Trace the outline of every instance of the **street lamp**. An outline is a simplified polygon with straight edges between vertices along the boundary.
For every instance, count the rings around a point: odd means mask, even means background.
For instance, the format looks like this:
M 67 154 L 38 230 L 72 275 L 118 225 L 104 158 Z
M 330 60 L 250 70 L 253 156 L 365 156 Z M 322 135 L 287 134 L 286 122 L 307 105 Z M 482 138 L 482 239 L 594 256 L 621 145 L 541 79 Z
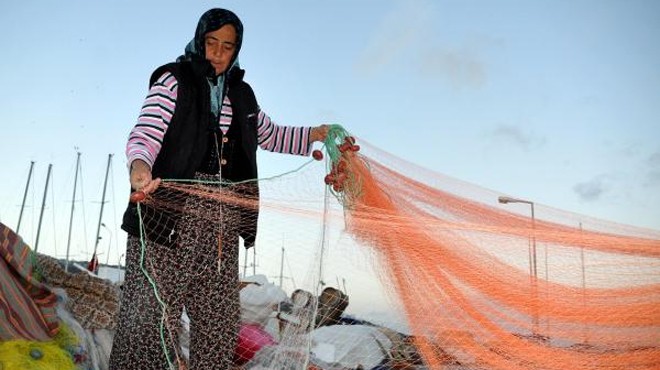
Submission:
M 537 279 L 537 255 L 536 251 L 535 228 L 535 218 L 534 203 L 531 201 L 520 199 L 504 196 L 498 197 L 498 202 L 502 204 L 515 203 L 520 203 L 529 204 L 531 208 L 532 235 L 532 240 L 531 247 L 532 249 L 530 257 L 531 261 L 530 265 L 531 273 L 534 277 L 534 279 Z
M 532 241 L 531 243 L 530 262 L 531 275 L 533 275 L 533 286 L 535 298 L 538 298 L 537 285 L 537 259 L 536 250 L 535 227 L 535 220 L 534 203 L 531 201 L 504 196 L 503 196 L 498 197 L 498 202 L 502 204 L 517 203 L 529 204 L 531 208 L 531 213 L 532 231 L 531 235 Z M 535 309 L 533 320 L 533 331 L 532 329 L 533 336 L 541 339 L 545 338 L 538 335 L 538 313 Z M 547 255 L 546 257 L 546 263 L 547 261 Z

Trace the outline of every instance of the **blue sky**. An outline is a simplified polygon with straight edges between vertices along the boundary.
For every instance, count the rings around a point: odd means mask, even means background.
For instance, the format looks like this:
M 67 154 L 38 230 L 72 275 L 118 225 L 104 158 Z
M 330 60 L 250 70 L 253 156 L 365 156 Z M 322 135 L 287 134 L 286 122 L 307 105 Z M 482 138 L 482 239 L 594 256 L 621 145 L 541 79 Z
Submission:
M 296 125 L 338 123 L 371 144 L 418 165 L 473 184 L 544 205 L 625 224 L 660 229 L 660 2 L 651 0 L 515 1 L 302 1 L 34 1 L 4 1 L 0 7 L 0 44 L 2 51 L 0 106 L 2 180 L 0 184 L 0 221 L 15 227 L 30 162 L 36 161 L 26 229 L 34 230 L 49 162 L 54 165 L 49 207 L 57 208 L 57 218 L 68 218 L 77 146 L 82 153 L 85 212 L 90 219 L 87 239 L 94 236 L 107 154 L 114 153 L 108 199 L 119 205 L 104 210 L 116 240 L 122 239 L 116 228 L 128 193 L 123 148 L 129 131 L 136 120 L 152 70 L 180 55 L 202 13 L 213 6 L 233 9 L 245 23 L 245 42 L 239 59 L 263 109 L 278 123 Z M 306 160 L 259 152 L 261 176 L 287 172 Z

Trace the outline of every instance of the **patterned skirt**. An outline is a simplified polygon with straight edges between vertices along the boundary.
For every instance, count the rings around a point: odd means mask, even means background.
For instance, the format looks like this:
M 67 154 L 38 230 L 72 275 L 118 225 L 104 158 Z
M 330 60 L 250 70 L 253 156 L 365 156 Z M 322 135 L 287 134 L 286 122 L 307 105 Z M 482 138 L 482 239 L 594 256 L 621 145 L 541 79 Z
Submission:
M 234 209 L 220 204 L 215 200 L 196 197 L 188 199 L 176 227 L 177 238 L 173 245 L 164 245 L 129 236 L 127 244 L 127 272 L 123 287 L 117 334 L 114 340 L 110 362 L 110 370 L 157 369 L 179 369 L 184 363 L 178 341 L 181 314 L 184 308 L 190 319 L 190 359 L 187 367 L 191 369 L 230 369 L 237 340 L 240 315 L 238 284 L 238 236 Z M 198 174 L 197 179 L 219 181 L 218 177 Z M 214 191 L 222 191 L 214 185 L 196 185 L 202 189 L 206 186 L 212 186 Z

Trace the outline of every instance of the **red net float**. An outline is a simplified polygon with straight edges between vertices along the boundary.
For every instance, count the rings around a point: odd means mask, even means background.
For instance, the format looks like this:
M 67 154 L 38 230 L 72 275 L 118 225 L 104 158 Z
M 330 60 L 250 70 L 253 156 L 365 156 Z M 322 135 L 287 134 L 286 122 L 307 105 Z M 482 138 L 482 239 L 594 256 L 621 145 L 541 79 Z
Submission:
M 333 183 L 334 181 L 334 176 L 331 174 L 329 174 L 325 176 L 324 181 L 326 185 L 329 185 Z
M 339 150 L 342 154 L 343 153 L 350 149 L 351 144 L 347 142 L 342 143 L 344 144 L 339 145 Z
M 136 191 L 131 194 L 129 199 L 131 203 L 138 203 L 144 201 L 145 197 L 146 199 L 146 194 L 142 191 Z
M 345 172 L 347 168 L 347 162 L 344 160 L 340 160 L 337 164 L 336 168 L 336 172 L 341 173 Z

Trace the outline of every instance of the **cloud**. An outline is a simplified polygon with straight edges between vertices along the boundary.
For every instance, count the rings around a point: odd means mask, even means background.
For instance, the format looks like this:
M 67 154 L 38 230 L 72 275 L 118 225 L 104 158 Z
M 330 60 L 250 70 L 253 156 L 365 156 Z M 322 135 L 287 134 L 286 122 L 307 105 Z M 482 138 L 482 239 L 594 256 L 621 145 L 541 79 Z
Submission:
M 652 170 L 646 174 L 646 181 L 645 185 L 649 187 L 653 187 L 660 186 L 660 170 Z
M 660 169 L 660 150 L 658 150 L 650 155 L 647 159 L 647 164 L 653 168 L 658 169 Z
M 358 72 L 368 74 L 377 72 L 382 69 L 387 68 L 390 63 L 402 67 L 406 62 L 413 46 L 419 40 L 424 39 L 424 35 L 428 33 L 427 26 L 432 20 L 430 16 L 433 12 L 427 10 L 428 4 L 413 2 L 401 2 L 402 6 L 395 9 L 384 17 L 374 30 L 367 44 L 356 62 L 355 67 Z M 421 4 L 426 6 L 418 6 Z
M 573 190 L 579 197 L 583 201 L 591 202 L 599 200 L 606 194 L 610 197 L 615 196 L 626 197 L 630 202 L 645 198 L 654 197 L 658 194 L 657 189 L 660 188 L 660 150 L 657 150 L 640 161 L 635 154 L 630 160 L 628 165 L 606 173 L 595 176 L 590 180 L 578 183 L 573 186 Z
M 632 144 L 628 144 L 620 150 L 621 155 L 625 157 L 630 158 L 637 156 L 639 153 L 640 148 L 639 145 Z
M 475 53 L 469 50 L 444 50 L 437 48 L 438 49 L 429 50 L 422 55 L 420 72 L 429 77 L 439 77 L 447 80 L 453 88 L 478 88 L 484 85 L 487 80 L 487 71 L 484 63 L 479 60 Z
M 519 126 L 502 124 L 495 128 L 489 135 L 501 141 L 518 146 L 527 152 L 534 146 L 539 146 L 545 143 L 545 139 L 541 137 L 534 137 L 532 134 L 524 132 Z
M 604 175 L 599 175 L 588 181 L 579 183 L 573 186 L 573 191 L 578 195 L 581 200 L 586 201 L 595 201 L 599 199 L 607 190 L 606 179 Z
M 369 40 L 355 63 L 356 71 L 364 75 L 375 74 L 387 70 L 409 66 L 423 78 L 442 79 L 451 87 L 457 89 L 482 87 L 487 81 L 487 69 L 478 52 L 481 48 L 501 45 L 501 41 L 487 35 L 477 36 L 463 41 L 464 45 L 454 46 L 441 43 L 441 36 L 437 32 L 437 26 L 439 10 L 434 9 L 435 4 L 428 1 L 404 1 L 381 20 L 379 25 L 375 27 Z
M 660 149 L 650 155 L 645 161 L 649 169 L 646 175 L 646 180 L 644 185 L 648 187 L 655 187 L 660 186 Z
M 489 50 L 502 48 L 507 44 L 501 39 L 490 35 L 474 34 L 469 36 L 458 46 L 437 45 L 433 47 L 426 47 L 420 54 L 420 71 L 426 78 L 442 78 L 448 81 L 453 88 L 480 88 L 488 82 L 488 64 L 484 61 L 482 56 Z

